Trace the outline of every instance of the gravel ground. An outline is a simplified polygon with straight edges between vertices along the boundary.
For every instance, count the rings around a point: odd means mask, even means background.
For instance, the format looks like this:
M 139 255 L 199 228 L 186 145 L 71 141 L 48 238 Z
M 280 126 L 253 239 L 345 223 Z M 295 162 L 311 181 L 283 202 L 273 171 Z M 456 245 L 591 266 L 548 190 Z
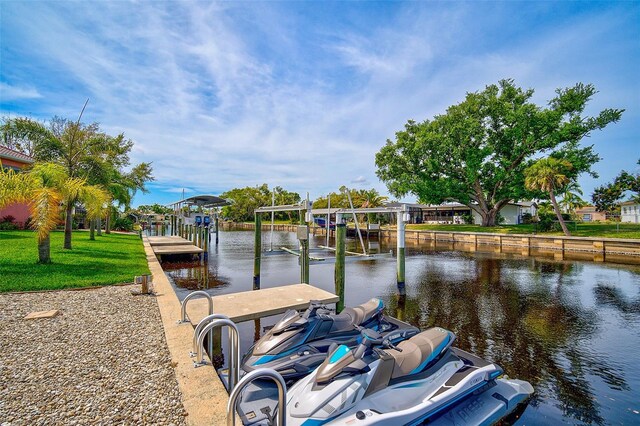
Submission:
M 153 296 L 131 296 L 132 285 L 79 291 L 62 291 L 42 293 L 0 295 L 0 424 L 4 426 L 69 424 L 141 424 L 182 425 L 186 423 L 181 396 L 172 366 L 156 301 Z M 28 312 L 60 309 L 63 315 L 50 319 L 22 320 Z

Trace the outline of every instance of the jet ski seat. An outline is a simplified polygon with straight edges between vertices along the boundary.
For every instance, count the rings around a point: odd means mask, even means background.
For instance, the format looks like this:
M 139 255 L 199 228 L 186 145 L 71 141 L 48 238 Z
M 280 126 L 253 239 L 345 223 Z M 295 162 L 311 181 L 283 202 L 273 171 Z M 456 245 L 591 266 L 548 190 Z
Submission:
M 331 332 L 336 332 L 354 329 L 354 326 L 359 326 L 365 323 L 375 316 L 383 311 L 384 307 L 383 301 L 377 298 L 374 298 L 365 303 L 354 307 L 346 307 L 340 314 L 333 316 L 333 321 L 334 323 L 331 329 Z
M 402 350 L 402 352 L 391 349 L 385 349 L 384 351 L 393 358 L 395 362 L 392 374 L 392 378 L 396 378 L 419 372 L 425 368 L 430 362 L 434 360 L 450 346 L 455 338 L 455 335 L 451 332 L 441 328 L 435 327 L 422 332 L 414 336 L 407 340 L 401 342 L 396 346 Z

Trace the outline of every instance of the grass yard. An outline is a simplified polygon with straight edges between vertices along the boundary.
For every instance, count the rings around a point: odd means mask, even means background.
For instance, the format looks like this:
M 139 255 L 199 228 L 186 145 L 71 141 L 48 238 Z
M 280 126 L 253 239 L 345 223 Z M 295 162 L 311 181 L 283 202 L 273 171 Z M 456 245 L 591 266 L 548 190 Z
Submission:
M 572 236 L 581 237 L 625 238 L 626 239 L 640 239 L 640 224 L 617 223 L 578 223 L 577 226 L 573 223 L 568 223 L 567 225 Z M 421 230 L 471 232 L 497 233 L 508 234 L 532 234 L 535 232 L 533 224 L 521 225 L 503 225 L 492 227 L 482 227 L 478 225 L 440 225 L 418 224 L 409 224 L 406 229 L 415 230 Z M 563 235 L 563 232 L 537 232 L 541 235 Z
M 62 250 L 64 232 L 51 232 L 51 264 L 44 265 L 38 264 L 37 237 L 34 231 L 0 231 L 0 292 L 19 291 L 48 290 L 132 282 L 135 275 L 149 274 L 149 270 L 142 242 L 137 235 L 112 234 L 97 236 L 95 241 L 90 241 L 88 232 L 78 231 L 74 232 L 72 242 L 73 250 Z

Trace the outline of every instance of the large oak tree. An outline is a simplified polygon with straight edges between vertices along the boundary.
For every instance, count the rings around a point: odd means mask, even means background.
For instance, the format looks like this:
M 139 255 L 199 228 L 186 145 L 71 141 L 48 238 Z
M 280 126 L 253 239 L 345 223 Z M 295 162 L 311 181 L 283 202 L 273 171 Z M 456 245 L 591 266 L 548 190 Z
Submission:
M 399 197 L 409 194 L 416 195 L 420 202 L 437 204 L 447 201 L 456 201 L 466 205 L 481 216 L 483 226 L 495 226 L 497 213 L 510 201 L 529 198 L 534 195 L 524 186 L 524 170 L 540 156 L 545 155 L 568 161 L 574 166 L 567 178 L 572 182 L 580 174 L 586 172 L 596 176 L 590 167 L 600 159 L 591 146 L 580 146 L 579 141 L 589 134 L 619 120 L 623 110 L 607 108 L 594 117 L 582 116 L 586 106 L 596 91 L 593 86 L 580 83 L 573 87 L 556 90 L 556 96 L 543 108 L 530 101 L 535 90 L 518 88 L 512 80 L 502 80 L 497 84 L 487 86 L 483 91 L 468 93 L 462 102 L 447 109 L 446 113 L 420 123 L 410 120 L 403 131 L 396 132 L 396 141 L 387 140 L 386 144 L 376 155 L 377 174 L 386 184 L 392 194 Z

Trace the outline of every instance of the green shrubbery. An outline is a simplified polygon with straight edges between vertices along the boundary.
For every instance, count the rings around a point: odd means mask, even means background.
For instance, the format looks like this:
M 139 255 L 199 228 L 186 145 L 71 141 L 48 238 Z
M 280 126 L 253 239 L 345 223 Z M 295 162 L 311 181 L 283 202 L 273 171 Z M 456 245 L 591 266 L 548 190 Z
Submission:
M 129 231 L 127 232 L 133 231 L 134 225 L 134 223 L 132 219 L 128 217 L 119 217 L 121 218 L 116 218 L 116 219 L 113 224 L 113 228 L 114 230 L 123 231 Z
M 14 230 L 18 229 L 18 226 L 14 223 L 15 219 L 16 218 L 10 215 L 8 215 L 1 218 L 0 219 L 0 230 Z

